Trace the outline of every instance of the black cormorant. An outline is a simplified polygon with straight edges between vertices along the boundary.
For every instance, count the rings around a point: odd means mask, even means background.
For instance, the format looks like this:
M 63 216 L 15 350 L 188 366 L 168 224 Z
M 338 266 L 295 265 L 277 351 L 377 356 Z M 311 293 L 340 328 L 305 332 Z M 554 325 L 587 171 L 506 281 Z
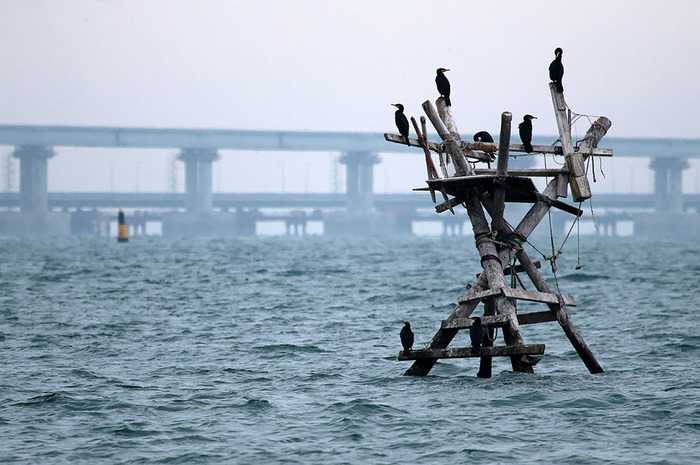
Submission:
M 470 328 L 470 336 L 472 347 L 475 348 L 481 347 L 482 342 L 484 337 L 484 329 L 482 325 L 480 317 L 475 317 L 473 322 Z
M 490 134 L 486 131 L 481 131 L 474 134 L 473 139 L 476 142 L 485 142 L 492 143 L 495 141 L 494 140 Z
M 473 139 L 476 142 L 484 142 L 493 143 L 494 141 L 491 135 L 486 131 L 481 131 L 474 134 Z M 491 158 L 495 158 L 493 152 L 485 152 L 491 156 Z
M 532 115 L 526 114 L 523 118 L 523 122 L 520 123 L 518 127 L 521 140 L 527 153 L 531 153 L 533 149 L 531 142 L 532 142 L 532 119 L 538 119 Z
M 414 342 L 414 335 L 411 329 L 409 322 L 404 322 L 404 326 L 400 332 L 400 336 L 401 342 L 406 353 L 410 352 L 411 349 Z
M 444 97 L 447 106 L 451 106 L 450 95 L 450 84 L 448 79 L 443 73 L 450 70 L 443 68 L 438 68 L 436 72 L 437 73 L 435 81 L 437 86 L 437 90 L 439 91 L 440 95 Z
M 564 70 L 562 62 L 562 58 L 563 50 L 557 47 L 554 52 L 556 57 L 551 63 L 549 67 L 549 76 L 551 81 L 557 84 L 557 89 L 559 92 L 563 92 L 562 77 L 563 79 Z
M 395 122 L 399 132 L 404 138 L 407 145 L 409 144 L 408 138 L 409 134 L 409 123 L 407 118 L 404 113 L 404 106 L 399 103 L 395 104 L 391 104 L 397 108 L 395 115 Z

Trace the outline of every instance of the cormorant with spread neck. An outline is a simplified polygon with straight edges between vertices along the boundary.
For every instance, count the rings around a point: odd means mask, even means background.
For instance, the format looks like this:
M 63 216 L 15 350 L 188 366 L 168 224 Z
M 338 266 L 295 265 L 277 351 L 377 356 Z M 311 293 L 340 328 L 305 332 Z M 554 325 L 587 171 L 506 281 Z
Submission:
M 400 332 L 400 337 L 403 348 L 405 353 L 411 352 L 410 351 L 414 342 L 414 335 L 411 329 L 409 322 L 404 322 L 404 326 Z
M 395 106 L 397 109 L 395 113 L 395 121 L 397 128 L 399 132 L 404 138 L 407 145 L 409 145 L 408 137 L 409 135 L 409 123 L 407 118 L 404 113 L 404 106 L 399 103 L 391 105 Z
M 440 95 L 444 97 L 447 106 L 451 106 L 450 95 L 450 82 L 444 74 L 444 72 L 449 71 L 449 69 L 442 68 L 438 68 L 436 72 L 436 77 L 435 81 L 437 86 L 437 90 L 439 91 Z
M 550 80 L 556 84 L 558 92 L 563 92 L 562 77 L 563 79 L 564 70 L 562 62 L 562 57 L 563 51 L 561 48 L 557 47 L 554 52 L 556 57 L 551 63 L 549 67 L 549 74 Z
M 531 142 L 532 142 L 532 133 L 533 129 L 532 124 L 532 119 L 538 119 L 532 115 L 526 114 L 523 118 L 523 122 L 520 123 L 518 127 L 521 140 L 527 153 L 531 153 L 533 149 Z

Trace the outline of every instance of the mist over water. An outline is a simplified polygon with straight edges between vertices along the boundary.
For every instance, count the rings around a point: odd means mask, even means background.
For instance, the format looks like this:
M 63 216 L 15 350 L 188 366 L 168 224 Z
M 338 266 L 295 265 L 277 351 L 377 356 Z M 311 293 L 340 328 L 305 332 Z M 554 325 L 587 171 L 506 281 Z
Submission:
M 581 263 L 586 266 L 576 272 L 577 252 L 573 242 L 557 262 L 560 290 L 575 297 L 579 306 L 569 309 L 573 321 L 606 372 L 591 376 L 556 323 L 522 326 L 525 343 L 546 343 L 546 352 L 532 376 L 511 372 L 508 359 L 494 359 L 493 379 L 476 379 L 477 359 L 439 361 L 428 378 L 403 377 L 410 362 L 397 362 L 401 322 L 411 321 L 418 349 L 427 343 L 481 267 L 471 238 L 437 237 L 341 239 L 317 236 L 304 238 L 178 239 L 135 237 L 126 245 L 107 238 L 1 239 L 0 257 L 0 461 L 6 463 L 427 463 L 698 463 L 700 459 L 699 337 L 695 332 L 700 246 L 695 242 L 656 241 L 639 238 L 581 238 Z M 450 347 L 468 346 L 468 334 L 459 334 Z M 520 312 L 541 310 L 537 304 L 520 305 Z M 543 273 L 555 284 L 545 262 Z

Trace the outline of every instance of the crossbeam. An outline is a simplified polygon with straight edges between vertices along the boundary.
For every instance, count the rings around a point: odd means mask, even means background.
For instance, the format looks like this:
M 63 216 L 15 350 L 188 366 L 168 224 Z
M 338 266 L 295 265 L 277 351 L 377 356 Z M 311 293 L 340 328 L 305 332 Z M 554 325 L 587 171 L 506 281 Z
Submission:
M 532 345 L 514 345 L 487 347 L 481 347 L 433 349 L 415 350 L 409 352 L 401 351 L 398 358 L 400 361 L 409 360 L 434 359 L 459 358 L 506 356 L 529 355 L 542 355 L 545 351 L 545 344 L 534 344 Z
M 463 147 L 469 150 L 475 150 L 489 153 L 498 151 L 498 146 L 494 143 L 476 142 L 462 141 Z M 539 153 L 559 155 L 565 155 L 562 147 L 558 145 L 532 145 L 533 149 L 531 153 Z M 612 157 L 613 153 L 613 149 L 601 148 L 585 148 L 580 151 L 581 155 L 590 156 L 595 156 Z M 406 145 L 406 142 L 402 135 L 388 133 L 384 133 L 385 141 Z M 523 144 L 508 144 L 509 152 L 527 153 Z M 427 142 L 429 149 L 435 152 L 444 152 L 443 144 L 432 142 Z M 420 142 L 414 138 L 409 138 L 409 146 L 414 147 L 421 147 Z M 489 160 L 484 157 L 484 161 L 491 161 Z M 573 151 L 579 152 L 577 149 Z

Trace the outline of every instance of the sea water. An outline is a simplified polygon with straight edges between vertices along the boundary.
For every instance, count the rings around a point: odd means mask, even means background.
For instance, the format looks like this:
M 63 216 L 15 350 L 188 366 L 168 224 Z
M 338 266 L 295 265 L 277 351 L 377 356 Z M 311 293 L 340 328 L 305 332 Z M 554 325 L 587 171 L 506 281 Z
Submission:
M 127 244 L 117 244 L 114 238 L 0 239 L 0 462 L 21 464 L 106 463 L 283 463 L 364 464 L 369 463 L 700 464 L 700 346 L 699 319 L 700 244 L 696 241 L 582 237 L 580 249 L 572 239 L 557 260 L 556 278 L 544 257 L 529 247 L 551 286 L 575 297 L 579 306 L 570 308 L 571 319 L 606 372 L 590 375 L 556 322 L 521 327 L 526 344 L 546 343 L 546 351 L 534 374 L 513 373 L 508 358 L 495 358 L 492 379 L 477 379 L 478 359 L 440 360 L 428 377 L 403 377 L 411 362 L 398 362 L 402 321 L 411 321 L 418 349 L 426 345 L 480 268 L 472 237 L 334 238 L 329 237 L 212 239 L 135 237 Z M 450 347 L 468 347 L 468 335 L 460 332 Z M 552 255 L 548 239 L 536 245 L 544 255 Z M 543 310 L 539 304 L 521 304 L 519 312 Z

